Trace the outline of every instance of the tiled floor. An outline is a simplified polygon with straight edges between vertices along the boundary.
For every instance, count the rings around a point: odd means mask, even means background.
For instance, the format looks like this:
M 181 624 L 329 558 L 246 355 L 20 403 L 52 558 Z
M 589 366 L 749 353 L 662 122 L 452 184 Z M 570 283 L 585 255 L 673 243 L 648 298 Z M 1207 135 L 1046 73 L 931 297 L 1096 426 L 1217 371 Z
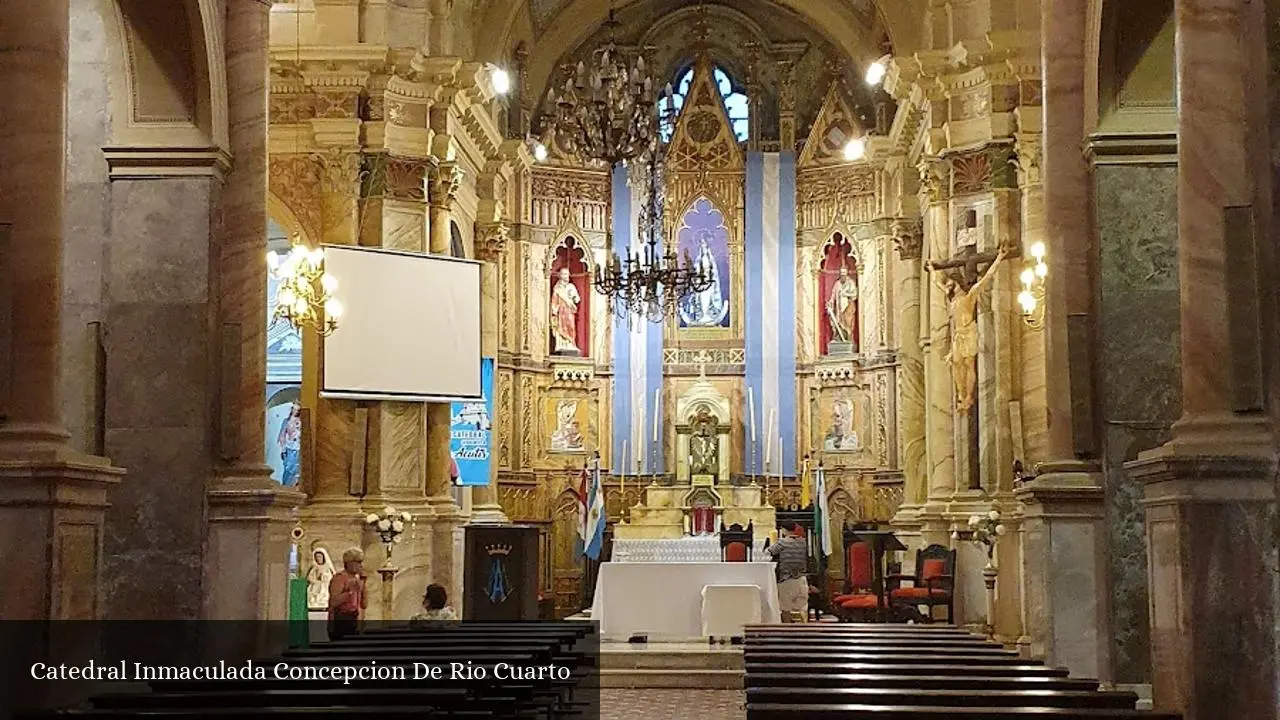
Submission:
M 601 691 L 601 720 L 742 720 L 745 716 L 745 696 L 740 690 L 651 689 L 605 689 Z

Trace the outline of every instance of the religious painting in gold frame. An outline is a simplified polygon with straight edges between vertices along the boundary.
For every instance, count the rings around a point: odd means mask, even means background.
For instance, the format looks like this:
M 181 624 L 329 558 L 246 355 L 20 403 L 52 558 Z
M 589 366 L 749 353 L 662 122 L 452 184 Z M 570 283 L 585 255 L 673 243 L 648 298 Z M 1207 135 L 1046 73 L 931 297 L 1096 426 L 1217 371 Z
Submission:
M 810 396 L 810 448 L 824 456 L 831 455 L 857 457 L 872 454 L 875 436 L 869 391 L 860 387 L 839 387 L 819 390 L 813 389 Z
M 572 394 L 551 392 L 541 398 L 540 427 L 540 443 L 544 451 L 550 455 L 585 454 L 593 452 L 599 448 L 597 411 L 598 401 L 594 394 Z

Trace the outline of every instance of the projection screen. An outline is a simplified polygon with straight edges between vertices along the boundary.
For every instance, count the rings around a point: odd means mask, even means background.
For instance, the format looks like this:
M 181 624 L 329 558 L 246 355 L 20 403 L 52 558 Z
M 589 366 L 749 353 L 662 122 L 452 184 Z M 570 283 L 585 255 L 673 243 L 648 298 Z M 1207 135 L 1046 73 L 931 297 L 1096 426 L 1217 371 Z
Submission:
M 443 256 L 352 246 L 325 245 L 325 270 L 339 282 L 334 295 L 345 309 L 336 330 L 324 341 L 324 368 L 321 392 L 324 397 L 412 402 L 450 402 L 482 399 L 481 376 L 480 284 L 481 266 L 479 262 Z

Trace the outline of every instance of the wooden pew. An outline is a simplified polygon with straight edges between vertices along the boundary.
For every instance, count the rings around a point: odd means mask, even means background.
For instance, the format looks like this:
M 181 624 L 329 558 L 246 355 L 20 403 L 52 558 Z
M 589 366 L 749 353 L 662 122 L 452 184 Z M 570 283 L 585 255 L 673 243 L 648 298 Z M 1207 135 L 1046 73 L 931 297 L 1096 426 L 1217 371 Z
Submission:
M 841 624 L 831 629 L 819 625 L 755 626 L 746 628 L 744 651 L 748 720 L 807 720 L 811 718 L 906 720 L 937 718 L 1152 718 L 1171 720 L 1178 716 L 1134 710 L 1137 698 L 1133 693 L 1100 690 L 1096 680 L 1068 678 L 1066 670 L 1044 667 L 1043 663 L 1019 657 L 1016 652 L 953 627 L 901 626 Z

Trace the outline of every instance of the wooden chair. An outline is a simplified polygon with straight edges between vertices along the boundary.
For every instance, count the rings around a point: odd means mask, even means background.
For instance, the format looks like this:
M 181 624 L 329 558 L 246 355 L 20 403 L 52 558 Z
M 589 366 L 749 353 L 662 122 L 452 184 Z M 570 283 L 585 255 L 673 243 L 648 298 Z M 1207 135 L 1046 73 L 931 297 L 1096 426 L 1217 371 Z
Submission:
M 888 576 L 888 581 L 909 582 L 911 586 L 894 588 L 889 595 L 892 605 L 916 609 L 926 607 L 927 611 L 922 618 L 927 622 L 933 622 L 933 607 L 946 607 L 946 623 L 954 623 L 954 581 L 956 561 L 956 550 L 933 544 L 916 552 L 915 575 L 893 574 Z
M 740 524 L 736 523 L 726 528 L 722 522 L 719 534 L 721 547 L 722 561 L 727 562 L 751 562 L 753 558 L 753 524 L 750 520 L 745 530 Z
M 841 620 L 848 620 L 859 618 L 865 620 L 879 608 L 879 597 L 874 588 L 874 576 L 872 550 L 868 543 L 856 540 L 847 544 L 845 550 L 847 569 L 846 592 L 835 595 L 832 600 L 832 606 Z

